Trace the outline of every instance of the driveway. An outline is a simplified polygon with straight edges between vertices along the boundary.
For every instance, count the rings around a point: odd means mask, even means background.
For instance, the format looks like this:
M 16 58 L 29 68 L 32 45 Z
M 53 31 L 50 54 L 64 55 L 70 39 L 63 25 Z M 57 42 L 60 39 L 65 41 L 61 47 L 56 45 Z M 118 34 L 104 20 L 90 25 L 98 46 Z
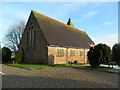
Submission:
M 71 67 L 53 67 L 40 69 L 34 70 L 28 70 L 14 67 L 3 65 L 2 66 L 2 72 L 3 72 L 6 74 L 2 76 L 2 88 L 118 88 L 118 74 L 103 72 L 87 70 L 79 69 L 75 69 Z

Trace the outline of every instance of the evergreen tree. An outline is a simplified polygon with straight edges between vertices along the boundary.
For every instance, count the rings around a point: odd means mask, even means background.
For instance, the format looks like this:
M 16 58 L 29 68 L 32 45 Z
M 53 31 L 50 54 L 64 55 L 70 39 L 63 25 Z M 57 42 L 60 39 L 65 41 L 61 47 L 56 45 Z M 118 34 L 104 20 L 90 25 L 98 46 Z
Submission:
M 116 64 L 120 65 L 120 44 L 115 44 L 112 49 L 112 60 L 116 62 Z
M 2 63 L 6 63 L 11 60 L 11 55 L 12 53 L 10 49 L 6 47 L 3 47 L 2 50 Z
M 95 68 L 96 67 L 100 65 L 100 64 L 104 64 L 109 63 L 110 59 L 111 53 L 110 47 L 105 44 L 99 44 L 95 46 L 94 45 L 94 49 L 93 46 L 88 53 L 88 59 L 90 63 L 91 67 Z

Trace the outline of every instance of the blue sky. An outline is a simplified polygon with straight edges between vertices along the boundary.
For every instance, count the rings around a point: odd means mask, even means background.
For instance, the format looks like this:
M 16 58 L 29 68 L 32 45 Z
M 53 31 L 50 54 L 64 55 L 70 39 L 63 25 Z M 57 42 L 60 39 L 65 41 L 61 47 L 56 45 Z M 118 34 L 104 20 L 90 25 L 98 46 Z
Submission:
M 3 40 L 4 35 L 8 32 L 8 28 L 14 23 L 16 23 L 22 20 L 26 21 L 27 22 L 31 10 L 34 10 L 41 13 L 58 20 L 64 23 L 67 23 L 69 17 L 72 21 L 75 27 L 79 29 L 87 32 L 87 33 L 97 45 L 99 43 L 104 43 L 112 47 L 114 44 L 118 42 L 118 3 L 116 2 L 55 2 L 57 3 L 53 2 L 3 2 L 5 3 L 0 3 L 0 8 L 2 12 L 0 12 L 0 20 L 3 22 L 0 22 L 1 29 L 0 30 L 0 42 L 4 42 L 4 38 Z

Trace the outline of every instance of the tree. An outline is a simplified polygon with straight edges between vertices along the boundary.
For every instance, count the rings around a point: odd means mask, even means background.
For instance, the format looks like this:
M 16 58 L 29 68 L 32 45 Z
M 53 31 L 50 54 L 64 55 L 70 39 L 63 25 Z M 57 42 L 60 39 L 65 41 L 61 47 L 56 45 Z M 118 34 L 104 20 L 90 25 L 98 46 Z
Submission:
M 15 62 L 18 63 L 25 61 L 24 60 L 23 61 L 24 57 L 23 49 L 20 49 L 16 51 L 15 56 Z
M 89 60 L 91 66 L 94 67 L 94 64 L 95 66 L 93 59 L 94 61 L 93 50 L 93 46 L 92 48 L 91 46 L 90 51 L 88 51 L 87 56 L 88 56 L 88 60 Z
M 110 59 L 111 53 L 110 47 L 105 44 L 99 44 L 95 46 L 94 45 L 94 49 L 93 46 L 88 53 L 88 59 L 90 63 L 91 67 L 95 68 L 96 67 L 100 65 L 100 64 L 104 64 L 109 63 Z
M 7 34 L 5 36 L 5 41 L 7 42 L 4 43 L 6 47 L 8 47 L 15 52 L 18 50 L 18 46 L 22 37 L 22 35 L 24 31 L 25 26 L 25 22 L 23 21 L 19 21 L 21 22 L 11 25 L 11 27 L 7 30 L 9 30 Z
M 2 63 L 2 54 L 1 43 L 0 46 L 0 63 Z
M 120 65 L 120 44 L 115 44 L 112 49 L 112 60 L 116 62 L 116 64 Z
M 2 50 L 2 62 L 5 63 L 6 63 L 11 60 L 11 55 L 12 53 L 10 49 L 6 47 L 3 47 Z

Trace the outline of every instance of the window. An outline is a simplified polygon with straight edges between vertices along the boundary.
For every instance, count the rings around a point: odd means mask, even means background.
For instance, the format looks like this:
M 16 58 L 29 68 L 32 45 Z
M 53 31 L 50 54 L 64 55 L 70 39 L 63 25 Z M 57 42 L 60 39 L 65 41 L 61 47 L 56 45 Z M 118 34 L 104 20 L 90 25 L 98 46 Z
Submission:
M 27 31 L 27 49 L 29 49 L 29 33 Z
M 83 56 L 83 51 L 80 51 L 80 56 Z
M 57 49 L 56 54 L 56 56 L 64 56 L 64 49 Z
M 70 50 L 70 56 L 75 56 L 75 50 Z
M 30 41 L 29 39 L 30 43 L 29 41 L 30 48 L 31 46 L 33 49 L 35 42 L 35 31 L 33 27 L 33 26 L 29 28 L 30 32 L 30 38 L 29 36 Z

